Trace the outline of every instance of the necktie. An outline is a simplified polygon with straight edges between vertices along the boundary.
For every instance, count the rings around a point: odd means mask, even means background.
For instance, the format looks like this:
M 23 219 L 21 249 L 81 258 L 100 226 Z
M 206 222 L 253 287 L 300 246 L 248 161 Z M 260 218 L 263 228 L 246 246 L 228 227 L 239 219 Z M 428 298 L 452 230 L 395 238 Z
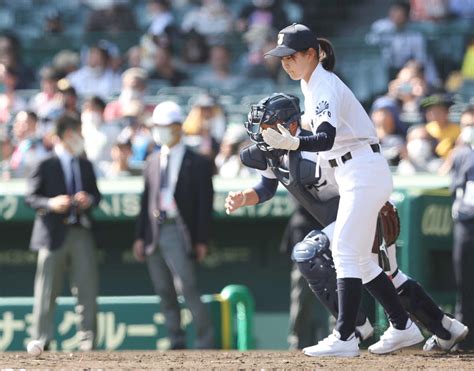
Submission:
M 77 192 L 76 176 L 75 171 L 75 166 L 76 162 L 75 158 L 72 158 L 71 161 L 70 166 L 71 174 L 69 191 L 70 189 L 70 195 L 75 195 Z
M 78 191 L 77 187 L 76 176 L 75 168 L 76 170 L 76 159 L 72 157 L 70 164 L 70 169 L 71 173 L 69 189 L 69 195 L 73 197 Z M 79 222 L 77 206 L 76 206 L 75 202 L 72 202 L 69 215 L 68 222 L 70 224 L 76 224 Z
M 164 190 L 163 189 L 168 187 L 169 179 L 169 174 L 168 167 L 169 169 L 168 163 L 168 159 L 167 155 L 162 155 L 161 157 L 160 182 L 160 190 Z

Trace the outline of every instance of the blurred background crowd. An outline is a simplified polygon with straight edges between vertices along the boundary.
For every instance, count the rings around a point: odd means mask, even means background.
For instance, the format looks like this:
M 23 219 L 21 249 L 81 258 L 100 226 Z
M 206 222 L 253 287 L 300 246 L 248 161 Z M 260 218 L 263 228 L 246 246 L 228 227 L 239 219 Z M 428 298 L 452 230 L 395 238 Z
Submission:
M 263 59 L 263 53 L 274 46 L 278 30 L 293 22 L 303 23 L 334 43 L 337 58 L 336 72 L 350 86 L 372 117 L 382 144 L 383 153 L 396 173 L 409 175 L 417 172 L 446 173 L 450 170 L 452 150 L 464 139 L 459 138 L 461 120 L 470 125 L 474 119 L 471 105 L 474 101 L 474 0 L 414 0 L 408 1 L 344 0 L 331 1 L 315 0 L 55 0 L 0 0 L 0 132 L 0 179 L 6 180 L 26 176 L 33 163 L 51 151 L 55 119 L 65 112 L 77 113 L 81 117 L 86 156 L 94 163 L 97 177 L 110 178 L 140 174 L 144 159 L 156 148 L 149 129 L 150 114 L 158 102 L 174 99 L 187 114 L 183 127 L 186 144 L 215 161 L 215 174 L 230 178 L 250 174 L 239 162 L 239 149 L 248 143 L 243 124 L 251 104 L 276 90 L 300 95 L 298 84 L 287 79 L 276 58 Z

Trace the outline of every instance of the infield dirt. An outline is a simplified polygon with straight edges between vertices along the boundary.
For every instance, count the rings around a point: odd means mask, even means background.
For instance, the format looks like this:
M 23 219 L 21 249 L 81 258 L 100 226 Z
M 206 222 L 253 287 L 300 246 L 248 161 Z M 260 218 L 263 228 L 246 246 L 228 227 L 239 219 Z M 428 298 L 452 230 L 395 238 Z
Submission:
M 45 352 L 38 359 L 34 359 L 25 352 L 10 352 L 0 353 L 0 369 L 24 369 L 28 370 L 39 369 L 143 369 L 254 369 L 262 370 L 283 369 L 322 369 L 381 370 L 395 369 L 399 370 L 418 369 L 474 369 L 474 352 L 464 353 L 426 353 L 420 350 L 406 350 L 391 355 L 381 356 L 370 355 L 365 350 L 359 358 L 315 358 L 304 356 L 300 351 L 264 351 L 260 350 L 246 352 L 232 351 L 131 351 L 76 353 Z

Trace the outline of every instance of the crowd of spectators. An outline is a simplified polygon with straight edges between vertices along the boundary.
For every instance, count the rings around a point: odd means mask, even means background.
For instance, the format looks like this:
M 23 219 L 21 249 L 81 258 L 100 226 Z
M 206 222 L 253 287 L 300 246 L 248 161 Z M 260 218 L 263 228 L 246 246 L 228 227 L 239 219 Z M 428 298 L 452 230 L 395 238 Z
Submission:
M 88 7 L 83 20 L 83 33 L 102 32 L 103 38 L 78 49 L 72 47 L 53 52 L 43 65 L 33 67 L 23 63 L 29 48 L 22 48 L 20 38 L 10 31 L 0 34 L 0 180 L 26 176 L 33 162 L 50 153 L 54 143 L 53 121 L 64 112 L 74 113 L 81 117 L 86 156 L 93 161 L 98 177 L 113 177 L 140 174 L 144 158 L 156 148 L 148 124 L 154 105 L 170 97 L 157 94 L 161 87 L 175 88 L 175 97 L 179 97 L 179 87 L 201 88 L 185 102 L 180 102 L 188 115 L 183 125 L 186 143 L 197 151 L 215 160 L 215 173 L 227 177 L 250 175 L 238 162 L 238 151 L 249 142 L 242 124 L 248 107 L 232 95 L 244 96 L 249 86 L 270 86 L 281 91 L 290 85 L 276 58 L 263 58 L 263 52 L 273 48 L 277 31 L 292 21 L 304 21 L 306 10 L 315 6 L 309 0 L 250 0 L 239 4 L 223 0 L 146 0 L 142 20 L 134 10 L 135 2 L 120 0 L 77 0 L 81 7 Z M 474 3 L 453 0 L 425 1 L 394 2 L 388 10 L 387 17 L 374 22 L 365 38 L 366 46 L 379 48 L 390 81 L 386 89 L 366 103 L 377 129 L 385 157 L 399 174 L 412 174 L 418 172 L 445 173 L 449 171 L 453 147 L 461 144 L 459 124 L 460 114 L 473 99 L 474 69 L 474 38 L 466 35 L 462 57 L 454 68 L 447 70 L 440 65 L 431 50 L 427 36 L 413 25 L 426 23 L 434 26 L 445 19 L 472 20 Z M 44 38 L 68 33 L 68 24 L 60 11 L 54 9 L 44 14 Z M 123 50 L 113 40 L 122 33 L 139 32 L 141 36 L 134 45 Z M 231 116 L 228 101 L 234 106 L 240 104 L 239 116 Z

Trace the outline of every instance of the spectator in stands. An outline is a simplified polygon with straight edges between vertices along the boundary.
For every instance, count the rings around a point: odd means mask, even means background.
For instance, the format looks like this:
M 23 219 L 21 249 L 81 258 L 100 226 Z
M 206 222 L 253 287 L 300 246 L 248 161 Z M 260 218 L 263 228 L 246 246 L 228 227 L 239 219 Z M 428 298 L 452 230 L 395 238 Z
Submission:
M 64 77 L 80 68 L 80 59 L 79 54 L 71 50 L 65 49 L 57 53 L 54 57 L 52 63 L 53 68 L 56 70 L 60 78 L 64 78 Z
M 474 2 L 471 0 L 467 1 L 465 0 L 449 0 L 449 7 L 451 14 L 459 18 L 462 18 L 471 21 L 474 19 Z
M 19 78 L 17 70 L 12 67 L 9 67 L 4 65 L 0 65 L 0 83 L 3 84 L 4 92 L 0 94 L 0 125 L 8 123 L 15 113 L 20 111 L 26 109 L 26 103 L 21 97 L 17 95 L 16 90 L 17 83 Z
M 437 140 L 436 153 L 441 158 L 446 159 L 453 148 L 459 136 L 461 130 L 458 124 L 450 122 L 449 117 L 449 108 L 452 103 L 451 99 L 445 95 L 439 94 L 435 94 L 424 99 L 421 103 L 422 106 L 426 111 L 425 115 L 427 120 L 426 129 L 431 136 Z
M 462 65 L 461 71 L 463 79 L 466 80 L 474 80 L 474 36 L 472 36 L 469 40 L 463 60 Z
M 136 45 L 132 47 L 126 52 L 126 67 L 129 68 L 141 68 L 142 62 L 142 53 L 140 45 Z
M 85 32 L 97 32 L 118 33 L 138 30 L 134 14 L 129 4 L 128 0 L 112 0 L 105 2 L 106 7 L 100 8 L 101 2 L 91 2 L 97 9 L 92 10 L 86 21 Z
M 438 75 L 435 67 L 427 51 L 426 41 L 423 35 L 419 31 L 410 30 L 408 26 L 409 22 L 410 7 L 409 4 L 403 1 L 395 1 L 390 8 L 388 18 L 380 19 L 373 23 L 370 33 L 366 36 L 366 40 L 369 44 L 380 46 L 382 53 L 382 57 L 388 69 L 390 79 L 394 78 L 407 61 L 414 59 L 424 67 L 427 80 L 432 84 L 438 84 Z
M 249 52 L 246 56 L 243 68 L 246 78 L 253 80 L 254 79 L 269 79 L 276 83 L 283 83 L 288 82 L 288 76 L 281 67 L 280 61 L 276 58 L 264 58 L 264 53 L 269 50 L 273 49 L 276 45 L 275 44 L 276 35 L 275 30 L 266 28 L 262 29 L 254 28 L 245 34 L 244 38 L 247 43 Z
M 41 69 L 39 74 L 40 76 L 40 86 L 41 90 L 31 98 L 29 105 L 30 109 L 36 113 L 40 120 L 49 117 L 52 112 L 60 109 L 62 105 L 58 89 L 59 73 L 53 67 L 47 66 Z
M 382 154 L 388 162 L 390 166 L 397 166 L 401 159 L 405 146 L 405 140 L 406 130 L 405 126 L 401 121 L 399 116 L 400 112 L 397 102 L 389 97 L 384 96 L 377 99 L 374 102 L 371 109 L 371 118 L 375 125 L 378 137 L 380 141 Z
M 222 107 L 220 106 L 216 97 L 209 94 L 205 93 L 198 96 L 194 102 L 191 110 L 183 124 L 183 129 L 185 133 L 191 135 L 191 132 L 200 131 L 197 127 L 202 127 L 206 130 L 208 130 L 210 134 L 217 142 L 221 142 L 222 139 L 226 130 L 226 120 L 225 113 Z
M 208 61 L 209 51 L 209 46 L 205 38 L 194 30 L 191 31 L 183 35 L 183 46 L 181 50 L 181 58 L 184 63 L 189 64 L 200 64 L 204 63 Z
M 110 163 L 111 159 L 111 149 L 112 145 L 122 130 L 118 125 L 113 123 L 105 124 L 104 119 L 105 102 L 99 96 L 93 96 L 86 99 L 83 103 L 81 117 L 82 129 L 82 135 L 84 139 L 84 147 L 87 158 L 93 162 L 97 171 L 103 167 L 105 163 Z
M 232 30 L 233 20 L 227 6 L 220 0 L 201 0 L 200 6 L 191 9 L 184 17 L 181 27 L 183 32 L 187 33 L 193 30 L 205 37 L 208 43 L 210 44 L 221 41 L 222 43 L 222 38 Z
M 130 163 L 133 168 L 140 168 L 149 154 L 154 151 L 155 147 L 149 130 L 145 123 L 147 119 L 143 103 L 137 100 L 132 101 L 124 108 L 123 115 L 119 122 L 123 127 L 122 131 L 119 136 L 121 138 L 128 138 L 132 143 L 132 156 L 130 160 Z
M 219 150 L 219 146 L 226 128 L 226 121 L 224 113 L 221 108 L 217 103 L 214 97 L 206 94 L 198 98 L 183 124 L 183 131 L 185 135 L 184 140 L 186 144 L 197 152 L 211 159 L 213 162 Z
M 213 45 L 210 50 L 210 64 L 211 70 L 203 73 L 195 77 L 194 82 L 195 80 L 196 85 L 207 88 L 214 88 L 228 92 L 232 92 L 239 88 L 243 81 L 236 73 L 232 71 L 232 64 L 231 53 L 228 47 L 224 45 Z
M 149 72 L 149 78 L 153 80 L 163 80 L 168 82 L 172 86 L 178 86 L 182 84 L 188 77 L 186 73 L 179 68 L 174 60 L 171 48 L 157 47 L 155 51 L 154 58 L 154 63 L 153 67 Z
M 420 101 L 430 92 L 430 88 L 424 76 L 424 70 L 418 62 L 409 60 L 397 75 L 397 78 L 391 81 L 388 88 L 388 96 L 400 102 L 401 109 L 401 113 L 406 121 L 412 123 L 420 123 L 423 121 L 420 108 Z
M 266 28 L 270 28 L 279 30 L 288 25 L 288 18 L 281 5 L 281 1 L 277 0 L 252 0 L 252 3 L 242 8 L 240 13 L 236 22 L 236 31 L 243 32 L 253 29 L 254 27 L 259 29 Z
M 0 125 L 0 180 L 8 180 L 11 178 L 10 167 L 10 158 L 13 151 L 10 136 L 9 138 L 7 127 L 4 125 Z
M 439 21 L 444 20 L 448 17 L 450 12 L 449 5 L 449 0 L 410 0 L 410 5 L 411 9 L 410 16 L 413 21 Z
M 43 28 L 45 33 L 48 34 L 61 34 L 64 30 L 64 26 L 61 14 L 58 10 L 54 9 L 50 9 L 45 16 Z
M 412 175 L 419 172 L 428 172 L 434 174 L 436 174 L 442 163 L 442 160 L 437 157 L 434 151 L 436 143 L 435 139 L 428 133 L 425 126 L 420 124 L 412 126 L 408 129 L 407 140 L 407 152 L 406 157 L 401 160 L 396 171 L 402 175 Z
M 56 121 L 57 142 L 53 153 L 38 164 L 28 178 L 25 202 L 36 211 L 36 215 L 31 238 L 30 248 L 38 253 L 34 290 L 33 323 L 32 338 L 41 341 L 47 350 L 55 335 L 54 321 L 57 296 L 61 295 L 65 279 L 64 274 L 69 272 L 71 291 L 77 299 L 76 311 L 79 315 L 77 321 L 79 349 L 87 352 L 94 348 L 97 323 L 98 272 L 94 238 L 92 231 L 91 211 L 100 203 L 101 196 L 96 183 L 96 179 L 91 162 L 81 157 L 83 150 L 79 117 L 64 115 Z
M 79 96 L 97 95 L 105 99 L 106 99 L 120 91 L 120 75 L 112 70 L 109 65 L 110 56 L 107 50 L 96 45 L 89 48 L 87 59 L 87 64 L 76 71 L 71 73 L 67 77 L 71 84 L 76 90 Z
M 181 325 L 180 307 L 177 300 L 177 292 L 182 294 L 191 313 L 196 330 L 195 347 L 201 349 L 214 347 L 214 331 L 206 308 L 201 301 L 197 286 L 192 257 L 200 261 L 207 255 L 212 217 L 213 194 L 211 164 L 207 159 L 191 151 L 184 146 L 181 127 L 183 115 L 179 106 L 172 101 L 165 101 L 156 106 L 150 123 L 154 139 L 161 147 L 160 151 L 150 155 L 144 172 L 145 186 L 142 196 L 141 209 L 137 219 L 136 238 L 133 247 L 134 257 L 141 262 L 146 262 L 155 291 L 161 297 L 161 308 L 164 316 L 171 349 L 182 349 L 186 347 L 186 337 Z
M 121 53 L 119 48 L 116 44 L 105 39 L 101 39 L 103 40 L 99 40 L 98 45 L 99 47 L 104 49 L 108 52 L 109 58 L 109 66 L 114 73 L 120 73 L 122 72 L 121 68 L 122 68 L 123 61 Z
M 452 209 L 452 213 L 454 221 L 453 236 L 453 265 L 457 291 L 456 318 L 462 320 L 470 329 L 474 328 L 474 248 L 474 130 L 474 106 L 470 105 L 463 111 L 460 121 L 462 130 L 461 135 L 463 146 L 455 151 L 453 158 L 453 166 L 451 190 L 455 199 Z M 459 344 L 459 350 L 474 350 L 474 334 L 470 331 L 464 341 Z
M 37 125 L 38 117 L 33 111 L 20 111 L 15 117 L 13 125 L 13 140 L 15 144 L 9 165 L 12 177 L 26 177 L 33 168 L 36 163 L 44 158 L 47 154 L 47 150 L 43 147 L 41 139 L 37 135 Z
M 78 97 L 75 88 L 71 85 L 67 79 L 60 79 L 58 83 L 59 96 L 62 103 L 62 113 L 67 113 L 80 116 L 80 111 L 78 107 Z
M 248 136 L 242 124 L 235 124 L 228 127 L 223 137 L 219 152 L 215 159 L 215 165 L 217 169 L 217 174 L 222 177 L 232 179 L 247 177 L 251 174 L 250 168 L 243 165 L 240 159 L 240 151 L 248 142 Z
M 104 118 L 106 122 L 117 120 L 123 117 L 124 108 L 132 101 L 138 101 L 142 102 L 145 94 L 148 78 L 146 71 L 141 68 L 133 67 L 135 68 L 130 68 L 123 72 L 121 77 L 122 85 L 120 94 L 118 98 L 108 103 L 105 109 Z
M 21 45 L 19 40 L 13 33 L 6 33 L 0 36 L 0 63 L 17 71 L 17 80 L 15 88 L 18 89 L 24 89 L 31 88 L 35 82 L 35 77 L 32 69 L 24 64 L 21 57 Z
M 132 154 L 132 145 L 130 140 L 126 140 L 124 141 L 118 138 L 113 145 L 111 149 L 111 156 L 112 162 L 108 164 L 102 170 L 105 178 L 117 178 L 129 176 L 137 174 L 130 168 L 130 161 Z
M 169 32 L 170 28 L 174 26 L 175 19 L 172 11 L 171 4 L 169 0 L 148 0 L 147 7 L 148 15 L 151 19 L 151 23 L 147 32 L 152 35 L 161 35 L 165 34 Z

